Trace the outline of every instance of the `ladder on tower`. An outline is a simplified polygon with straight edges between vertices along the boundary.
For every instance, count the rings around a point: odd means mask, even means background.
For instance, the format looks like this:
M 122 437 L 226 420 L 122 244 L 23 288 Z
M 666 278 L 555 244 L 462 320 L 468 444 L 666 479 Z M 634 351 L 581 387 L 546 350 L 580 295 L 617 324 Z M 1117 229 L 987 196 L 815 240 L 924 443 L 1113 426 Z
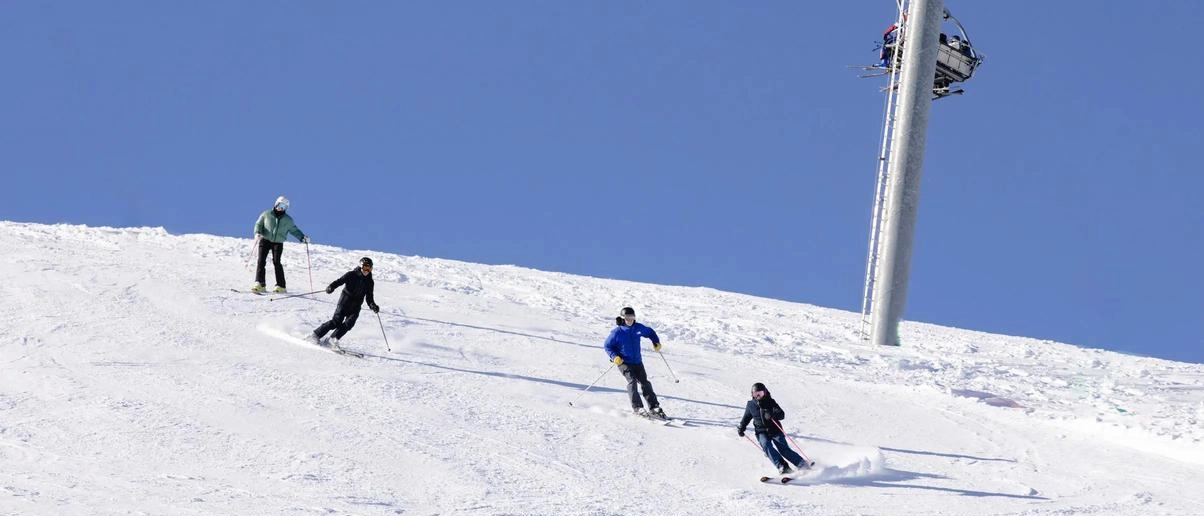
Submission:
M 882 229 L 885 223 L 885 201 L 888 197 L 888 179 L 890 155 L 895 141 L 895 129 L 899 84 L 901 78 L 899 62 L 902 52 L 894 51 L 891 58 L 888 86 L 882 90 L 886 93 L 881 142 L 878 156 L 877 175 L 875 185 L 870 234 L 867 252 L 866 269 L 864 283 L 860 331 L 862 340 L 870 340 L 875 288 L 879 275 Z M 904 1 L 897 1 L 899 9 L 897 27 L 896 45 L 901 44 L 906 36 L 905 10 Z

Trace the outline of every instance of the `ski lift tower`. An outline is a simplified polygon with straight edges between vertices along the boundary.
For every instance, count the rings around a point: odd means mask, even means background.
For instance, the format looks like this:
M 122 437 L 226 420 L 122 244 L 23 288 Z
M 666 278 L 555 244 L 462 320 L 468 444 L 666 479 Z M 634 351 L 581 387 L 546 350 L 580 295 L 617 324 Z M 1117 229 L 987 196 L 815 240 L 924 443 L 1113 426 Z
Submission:
M 896 0 L 899 14 L 894 44 L 884 45 L 890 56 L 881 75 L 889 76 L 890 82 L 884 89 L 887 96 L 871 227 L 862 309 L 862 337 L 878 345 L 899 345 L 898 326 L 905 307 L 929 114 L 932 101 L 964 91 L 951 89 L 953 85 L 968 80 L 983 58 L 972 48 L 961 24 L 944 9 L 943 0 Z M 962 35 L 950 38 L 941 32 L 942 19 L 951 19 Z

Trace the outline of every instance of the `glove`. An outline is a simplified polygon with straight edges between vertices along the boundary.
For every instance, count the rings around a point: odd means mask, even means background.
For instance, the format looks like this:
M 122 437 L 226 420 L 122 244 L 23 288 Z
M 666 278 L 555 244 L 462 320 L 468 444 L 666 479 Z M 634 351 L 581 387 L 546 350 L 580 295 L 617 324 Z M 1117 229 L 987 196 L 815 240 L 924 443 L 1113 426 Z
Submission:
M 368 307 L 375 313 L 379 313 L 379 306 L 375 304 L 372 304 Z
M 743 428 L 739 428 L 738 427 L 737 432 L 740 437 L 744 437 L 745 435 L 745 429 Z
M 328 294 L 329 294 L 333 293 L 334 289 L 333 287 L 326 287 L 328 288 L 324 291 Z
M 660 352 L 662 345 L 661 343 L 654 343 L 653 346 L 654 351 Z
M 303 242 L 301 243 L 309 244 L 311 241 L 309 237 L 307 236 L 303 236 L 301 240 Z
M 617 366 L 618 366 L 622 365 L 624 361 L 623 360 L 621 356 L 615 356 L 612 360 L 613 363 Z

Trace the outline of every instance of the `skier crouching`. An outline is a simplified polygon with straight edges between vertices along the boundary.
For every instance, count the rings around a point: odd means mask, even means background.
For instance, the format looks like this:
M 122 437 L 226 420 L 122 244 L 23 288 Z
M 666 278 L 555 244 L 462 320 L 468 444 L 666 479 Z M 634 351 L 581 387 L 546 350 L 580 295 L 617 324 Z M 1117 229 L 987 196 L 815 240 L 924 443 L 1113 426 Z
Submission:
M 753 383 L 751 395 L 752 399 L 747 402 L 744 414 L 737 429 L 739 436 L 743 437 L 750 420 L 753 424 L 757 440 L 764 452 L 781 474 L 792 473 L 791 463 L 801 469 L 809 467 L 807 461 L 789 447 L 785 436 L 777 422 L 785 418 L 784 411 L 771 396 L 764 383 Z
M 340 349 L 337 342 L 355 325 L 365 298 L 370 309 L 375 313 L 379 313 L 379 306 L 375 303 L 373 295 L 374 285 L 372 274 L 373 262 L 369 257 L 362 257 L 358 267 L 346 273 L 327 287 L 326 293 L 330 294 L 341 285 L 344 287 L 332 319 L 324 323 L 314 330 L 311 338 L 316 342 L 320 342 L 325 335 L 333 329 L 329 346 L 334 349 Z

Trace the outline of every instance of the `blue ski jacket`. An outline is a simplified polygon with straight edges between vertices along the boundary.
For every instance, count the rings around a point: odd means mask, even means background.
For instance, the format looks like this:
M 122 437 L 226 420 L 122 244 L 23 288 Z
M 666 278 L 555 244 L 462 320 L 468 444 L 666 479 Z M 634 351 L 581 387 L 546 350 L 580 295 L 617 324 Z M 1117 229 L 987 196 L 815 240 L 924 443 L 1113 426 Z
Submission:
M 617 325 L 608 336 L 604 346 L 611 360 L 620 355 L 625 363 L 642 364 L 640 345 L 640 337 L 647 337 L 655 344 L 659 344 L 659 338 L 653 329 L 637 322 L 631 326 Z

